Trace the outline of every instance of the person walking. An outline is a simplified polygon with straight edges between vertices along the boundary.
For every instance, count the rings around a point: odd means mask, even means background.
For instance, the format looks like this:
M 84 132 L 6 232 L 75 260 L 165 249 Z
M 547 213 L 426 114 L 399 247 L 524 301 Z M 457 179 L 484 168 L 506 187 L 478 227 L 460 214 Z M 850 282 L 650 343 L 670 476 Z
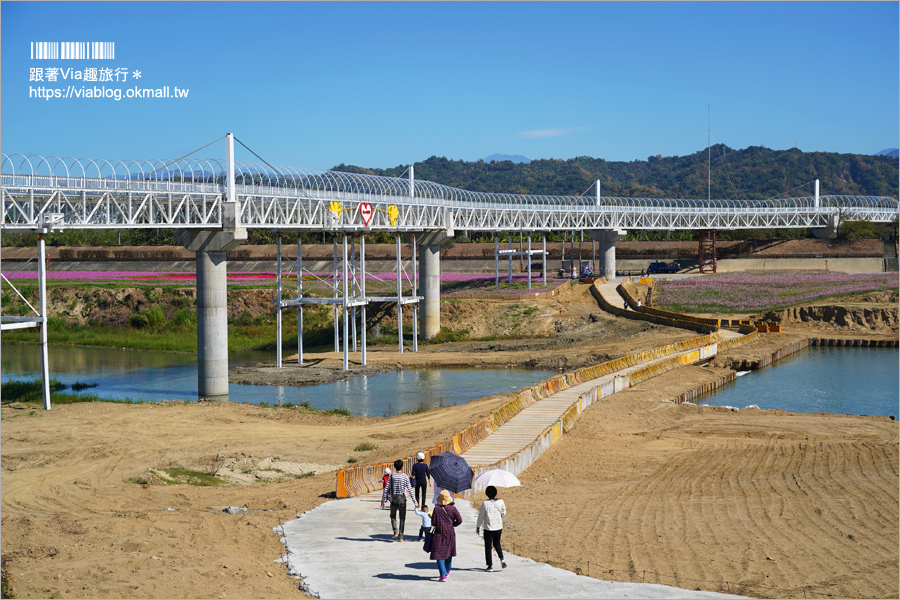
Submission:
M 452 566 L 452 559 L 456 554 L 456 543 L 455 528 L 463 522 L 458 510 L 454 505 L 451 494 L 448 490 L 442 490 L 437 501 L 437 505 L 432 512 L 432 526 L 435 528 L 430 559 L 436 560 L 440 575 L 440 582 L 446 582 Z
M 418 452 L 416 456 L 416 462 L 412 468 L 412 473 L 414 481 L 414 487 L 417 504 L 420 506 L 424 505 L 426 497 L 428 482 L 430 477 L 428 465 L 424 463 L 425 455 L 423 452 Z
M 403 467 L 403 461 L 399 459 L 394 462 L 395 472 L 390 475 L 387 483 L 383 490 L 381 502 L 381 508 L 383 509 L 386 501 L 390 499 L 390 516 L 393 532 L 392 539 L 399 539 L 400 543 L 404 541 L 404 533 L 406 513 L 406 495 L 411 498 L 415 505 L 415 499 L 409 477 L 401 471 Z
M 495 486 L 488 486 L 485 491 L 487 498 L 480 507 L 476 525 L 476 535 L 484 524 L 484 540 L 486 567 L 485 572 L 494 572 L 492 564 L 492 546 L 496 551 L 501 563 L 502 569 L 507 567 L 501 546 L 502 519 L 506 512 L 505 501 L 496 498 L 497 490 Z
M 391 469 L 386 467 L 384 470 L 384 473 L 382 479 L 382 486 L 383 490 L 385 489 L 391 473 Z M 382 503 L 382 509 L 384 509 L 384 505 Z
M 428 505 L 424 504 L 420 504 L 421 511 L 418 507 L 413 512 L 422 519 L 418 537 L 418 541 L 422 541 L 424 539 L 425 535 L 432 527 L 431 520 L 431 513 L 428 512 Z

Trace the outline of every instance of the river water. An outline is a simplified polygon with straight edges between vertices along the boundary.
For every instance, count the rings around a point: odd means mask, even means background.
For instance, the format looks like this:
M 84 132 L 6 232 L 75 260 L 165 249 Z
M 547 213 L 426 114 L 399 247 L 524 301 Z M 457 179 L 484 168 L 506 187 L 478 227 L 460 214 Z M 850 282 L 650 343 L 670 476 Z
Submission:
M 462 404 L 490 395 L 517 390 L 552 376 L 555 372 L 508 369 L 443 369 L 409 370 L 354 377 L 347 381 L 307 386 L 266 386 L 229 384 L 229 401 L 278 404 L 307 402 L 316 409 L 345 409 L 355 416 L 388 416 L 421 409 Z M 197 364 L 194 355 L 100 348 L 53 346 L 49 348 L 50 377 L 68 385 L 75 383 L 98 383 L 97 387 L 84 390 L 102 398 L 140 401 L 197 400 Z M 40 346 L 3 342 L 0 360 L 3 382 L 12 379 L 40 379 Z M 231 367 L 273 360 L 271 353 L 251 352 L 230 355 Z
M 824 347 L 813 346 L 778 361 L 773 366 L 738 377 L 735 382 L 696 401 L 700 405 L 737 407 L 757 406 L 762 409 L 782 409 L 794 412 L 822 412 L 863 415 L 898 416 L 898 404 L 900 400 L 900 371 L 898 367 L 898 350 L 890 348 Z
M 702 399 L 697 403 L 716 406 L 775 408 L 798 412 L 898 415 L 898 349 L 811 347 L 778 362 L 774 366 L 739 377 L 735 382 Z M 353 377 L 347 381 L 309 386 L 262 386 L 231 384 L 229 399 L 238 402 L 278 404 L 307 402 L 317 409 L 345 409 L 358 416 L 388 416 L 419 409 L 462 404 L 488 395 L 517 390 L 552 376 L 554 372 L 511 369 L 429 369 L 403 371 Z M 69 385 L 76 382 L 97 383 L 98 387 L 86 390 L 104 398 L 154 401 L 197 398 L 197 364 L 193 355 L 113 349 L 51 346 L 50 351 L 51 377 Z M 40 378 L 39 346 L 2 343 L 2 380 Z M 256 352 L 230 356 L 230 366 L 272 361 L 271 353 Z

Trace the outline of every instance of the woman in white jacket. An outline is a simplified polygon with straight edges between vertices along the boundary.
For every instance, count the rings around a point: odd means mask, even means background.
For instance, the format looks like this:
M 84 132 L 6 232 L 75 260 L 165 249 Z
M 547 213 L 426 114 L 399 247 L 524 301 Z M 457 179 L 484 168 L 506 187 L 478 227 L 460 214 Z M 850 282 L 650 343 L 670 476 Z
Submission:
M 485 491 L 487 498 L 481 505 L 476 525 L 476 533 L 478 535 L 483 524 L 484 528 L 485 556 L 487 566 L 485 571 L 494 572 L 492 565 L 492 546 L 496 551 L 501 563 L 502 569 L 507 567 L 501 547 L 502 518 L 506 513 L 505 501 L 496 498 L 497 490 L 495 486 L 488 486 Z

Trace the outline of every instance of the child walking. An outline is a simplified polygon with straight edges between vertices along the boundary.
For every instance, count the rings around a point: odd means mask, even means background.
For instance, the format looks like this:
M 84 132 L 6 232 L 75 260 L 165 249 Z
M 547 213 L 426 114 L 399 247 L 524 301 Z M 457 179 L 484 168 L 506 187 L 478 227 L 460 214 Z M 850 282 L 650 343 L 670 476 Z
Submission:
M 385 467 L 384 472 L 382 479 L 382 488 L 384 489 L 387 485 L 391 472 L 390 468 L 386 468 Z M 382 506 L 382 509 L 384 509 L 384 506 Z
M 413 510 L 417 516 L 421 517 L 422 521 L 418 537 L 418 541 L 422 541 L 426 532 L 431 529 L 431 513 L 428 512 L 428 505 L 422 504 L 421 511 L 417 508 Z

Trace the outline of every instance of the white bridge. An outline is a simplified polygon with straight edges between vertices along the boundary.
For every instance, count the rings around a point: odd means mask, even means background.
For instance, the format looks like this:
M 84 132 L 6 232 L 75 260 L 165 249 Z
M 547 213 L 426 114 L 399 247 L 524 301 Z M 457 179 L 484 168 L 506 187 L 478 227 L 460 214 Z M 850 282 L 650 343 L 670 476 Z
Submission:
M 352 314 L 354 351 L 356 346 L 356 307 L 362 312 L 362 364 L 366 364 L 366 304 L 377 301 L 397 301 L 400 351 L 403 352 L 402 305 L 412 303 L 414 330 L 421 300 L 421 331 L 427 340 L 440 331 L 440 243 L 458 231 L 517 232 L 528 234 L 528 251 L 505 253 L 526 255 L 530 256 L 546 252 L 531 250 L 531 233 L 587 231 L 599 247 L 602 274 L 615 277 L 615 242 L 629 229 L 698 229 L 708 233 L 718 229 L 797 228 L 836 230 L 842 221 L 896 222 L 899 202 L 889 197 L 819 195 L 817 180 L 814 196 L 760 200 L 712 200 L 603 197 L 597 181 L 594 196 L 547 196 L 471 192 L 417 179 L 411 166 L 408 179 L 286 167 L 234 160 L 234 135 L 226 134 L 226 160 L 202 159 L 111 161 L 3 154 L 0 172 L 0 232 L 39 232 L 40 309 L 35 317 L 2 317 L 2 329 L 41 326 L 45 408 L 50 408 L 47 361 L 46 266 L 43 234 L 54 230 L 114 228 L 173 228 L 178 242 L 196 253 L 198 336 L 198 393 L 201 397 L 228 395 L 226 253 L 247 239 L 247 228 L 265 228 L 284 232 L 325 231 L 338 233 L 343 240 L 341 259 L 335 242 L 331 298 L 310 298 L 298 276 L 297 298 L 282 300 L 281 251 L 278 255 L 278 362 L 281 366 L 281 310 L 297 305 L 301 323 L 304 303 L 334 304 L 335 347 L 338 351 L 338 305 L 343 309 L 344 369 L 348 368 L 348 324 Z M 365 232 L 394 231 L 397 239 L 397 294 L 389 298 L 374 298 L 365 293 Z M 401 234 L 412 242 L 411 272 L 417 271 L 416 247 L 422 247 L 418 278 L 411 274 L 412 294 L 402 295 Z M 348 256 L 348 238 L 360 238 L 359 264 L 353 246 Z M 302 273 L 301 246 L 298 235 L 297 274 Z M 298 352 L 303 358 L 301 325 Z M 546 277 L 546 260 L 540 261 Z
M 363 232 L 368 231 L 464 231 L 527 232 L 642 229 L 832 228 L 838 219 L 892 222 L 898 217 L 898 201 L 889 197 L 830 195 L 760 200 L 717 200 L 605 197 L 598 194 L 590 196 L 551 196 L 472 192 L 414 178 L 412 168 L 409 179 L 234 162 L 232 197 L 229 193 L 228 169 L 217 159 L 196 159 L 173 161 L 108 161 L 2 154 L 2 216 L 0 228 L 11 230 L 53 226 L 68 228 L 149 228 L 214 229 L 233 226 L 288 230 Z M 236 202 L 234 222 L 226 215 L 225 202 Z M 360 205 L 370 205 L 371 217 L 360 211 Z

